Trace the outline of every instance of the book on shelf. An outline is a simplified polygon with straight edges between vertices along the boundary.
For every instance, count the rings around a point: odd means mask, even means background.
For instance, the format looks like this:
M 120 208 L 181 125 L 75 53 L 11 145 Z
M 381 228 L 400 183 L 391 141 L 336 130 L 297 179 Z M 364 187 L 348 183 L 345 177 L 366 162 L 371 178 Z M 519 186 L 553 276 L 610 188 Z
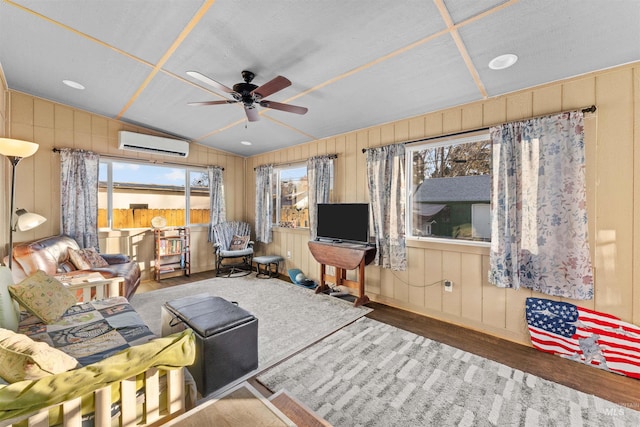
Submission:
M 167 255 L 178 254 L 182 252 L 182 240 L 178 238 L 172 238 L 170 239 L 166 239 L 160 240 L 159 245 L 159 251 L 160 255 Z

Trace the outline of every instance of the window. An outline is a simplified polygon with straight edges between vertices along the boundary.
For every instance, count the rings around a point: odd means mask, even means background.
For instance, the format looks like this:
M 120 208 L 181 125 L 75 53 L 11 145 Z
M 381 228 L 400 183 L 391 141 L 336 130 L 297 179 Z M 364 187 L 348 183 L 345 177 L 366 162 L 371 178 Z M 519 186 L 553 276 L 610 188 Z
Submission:
M 123 229 L 128 228 L 146 228 L 151 226 L 151 218 L 158 216 L 165 218 L 168 226 L 179 226 L 209 223 L 209 187 L 207 170 L 203 168 L 155 165 L 139 162 L 130 162 L 101 158 L 99 168 L 99 195 L 98 206 L 99 210 L 98 225 L 101 228 Z
M 295 166 L 274 168 L 273 187 L 272 191 L 273 211 L 273 223 L 281 227 L 290 228 L 309 228 L 308 178 L 306 165 L 299 165 Z
M 188 181 L 189 182 L 188 201 L 187 205 L 189 208 L 189 225 L 204 224 L 208 224 L 210 220 L 210 207 L 209 184 L 209 176 L 207 170 L 191 168 L 187 170 L 189 178 Z
M 433 140 L 426 143 L 412 145 L 407 147 L 407 164 L 409 191 L 407 215 L 407 237 L 478 241 L 489 241 L 491 236 L 490 223 L 490 198 L 491 180 L 490 176 L 491 158 L 491 144 L 488 132 L 471 136 Z

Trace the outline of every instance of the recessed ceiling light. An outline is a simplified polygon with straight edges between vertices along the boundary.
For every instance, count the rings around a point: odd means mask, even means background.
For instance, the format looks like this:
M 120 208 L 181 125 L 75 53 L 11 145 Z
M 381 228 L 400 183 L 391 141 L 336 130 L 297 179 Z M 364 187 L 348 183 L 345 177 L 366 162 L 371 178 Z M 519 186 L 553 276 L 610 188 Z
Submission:
M 516 63 L 518 59 L 518 56 L 514 54 L 505 54 L 496 57 L 489 62 L 489 68 L 495 70 L 501 70 L 510 67 Z
M 72 88 L 80 90 L 84 90 L 85 88 L 83 85 L 77 82 L 70 80 L 63 80 L 62 82 L 66 85 Z
M 249 146 L 253 144 L 252 143 L 248 141 L 241 141 L 240 143 L 243 145 Z

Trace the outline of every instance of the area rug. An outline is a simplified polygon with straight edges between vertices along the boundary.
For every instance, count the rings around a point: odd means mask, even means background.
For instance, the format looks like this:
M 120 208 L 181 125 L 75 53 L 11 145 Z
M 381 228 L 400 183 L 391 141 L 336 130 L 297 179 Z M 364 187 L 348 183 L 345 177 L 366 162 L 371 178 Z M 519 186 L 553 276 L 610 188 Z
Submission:
M 260 375 L 257 379 L 274 392 L 284 389 L 335 426 L 541 426 L 640 426 L 640 413 L 604 400 L 540 378 L 478 356 L 368 318 L 362 318 Z
M 258 318 L 258 354 L 259 370 L 264 369 L 304 348 L 363 316 L 372 310 L 366 307 L 355 307 L 349 302 L 312 291 L 275 278 L 271 279 L 258 279 L 253 276 L 236 278 L 215 278 L 134 295 L 129 301 L 145 322 L 156 335 L 161 335 L 161 307 L 164 303 L 181 297 L 205 293 L 235 302 Z

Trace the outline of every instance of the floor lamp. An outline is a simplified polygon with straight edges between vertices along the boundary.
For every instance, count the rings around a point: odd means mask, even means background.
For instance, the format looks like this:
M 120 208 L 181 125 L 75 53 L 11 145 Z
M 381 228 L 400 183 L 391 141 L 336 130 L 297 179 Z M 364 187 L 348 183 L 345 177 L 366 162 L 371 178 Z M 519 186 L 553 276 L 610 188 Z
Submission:
M 0 154 L 1 154 L 8 158 L 12 166 L 11 191 L 10 199 L 9 230 L 8 266 L 11 271 L 12 264 L 13 242 L 13 233 L 16 227 L 11 225 L 14 212 L 15 172 L 17 164 L 19 163 L 22 158 L 31 156 L 36 152 L 39 146 L 38 144 L 21 140 L 6 138 L 0 138 Z M 18 225 L 18 221 L 16 221 L 16 225 Z

